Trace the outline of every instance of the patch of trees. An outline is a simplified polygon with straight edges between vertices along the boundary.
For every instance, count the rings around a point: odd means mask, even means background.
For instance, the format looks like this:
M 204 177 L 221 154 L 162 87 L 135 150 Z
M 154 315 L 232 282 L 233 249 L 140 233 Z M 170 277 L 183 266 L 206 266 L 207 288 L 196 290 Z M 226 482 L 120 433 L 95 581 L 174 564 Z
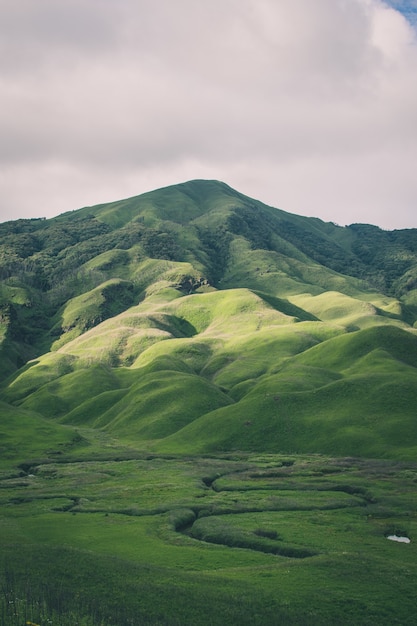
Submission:
M 119 282 L 112 282 L 108 284 L 103 288 L 102 293 L 104 301 L 100 309 L 100 322 L 120 313 L 134 303 L 134 288 L 132 283 L 125 281 L 121 281 Z
M 94 216 L 88 216 L 84 218 L 65 221 L 49 220 L 19 220 L 1 225 L 0 233 L 1 237 L 0 254 L 0 279 L 5 279 L 14 276 L 32 286 L 44 290 L 49 287 L 49 280 L 54 274 L 55 270 L 59 263 L 56 257 L 62 252 L 82 241 L 87 241 L 101 234 L 109 232 L 109 226 L 96 220 Z M 29 232 L 31 228 L 37 232 Z M 36 225 L 32 228 L 33 221 Z
M 282 220 L 279 225 L 279 235 L 293 245 L 299 250 L 315 261 L 335 271 L 358 277 L 362 277 L 364 269 L 361 264 L 355 257 L 329 238 L 320 235 L 317 231 L 305 228 L 288 220 Z
M 86 241 L 103 234 L 111 231 L 110 227 L 106 224 L 97 220 L 93 215 L 85 217 L 66 221 L 53 221 L 38 235 L 42 242 L 42 248 L 47 250 L 51 254 L 57 254 L 61 251 L 82 241 Z
M 9 303 L 1 303 L 0 306 L 0 325 L 4 327 L 8 328 L 14 316 L 15 319 L 16 315 L 13 306 Z
M 198 230 L 198 236 L 202 246 L 202 249 L 205 253 L 208 259 L 207 276 L 210 283 L 214 285 L 218 284 L 225 272 L 230 256 L 230 244 L 233 238 L 231 233 L 225 228 L 219 227 L 213 230 L 200 228 Z
M 412 267 L 417 266 L 417 229 L 406 231 L 384 231 L 376 226 L 365 224 L 353 224 L 347 227 L 354 236 L 350 248 L 350 252 L 328 237 L 323 236 L 314 229 L 307 229 L 289 220 L 282 220 L 279 224 L 279 235 L 309 257 L 322 265 L 340 273 L 364 280 L 370 285 L 387 294 L 399 296 L 404 292 L 404 282 L 402 278 Z M 407 288 L 413 288 L 413 279 L 406 281 Z
M 42 249 L 42 243 L 36 235 L 29 233 L 22 233 L 20 234 L 9 234 L 2 238 L 2 249 L 12 251 L 18 258 L 27 258 Z
M 376 276 L 383 285 L 377 285 L 391 295 L 401 295 L 404 282 L 402 278 L 409 270 L 417 265 L 417 229 L 397 231 L 385 231 L 375 226 L 364 224 L 353 224 L 348 227 L 356 235 L 351 247 L 353 253 L 366 265 L 370 282 L 375 282 Z
M 180 247 L 173 236 L 169 233 L 164 231 L 150 229 L 146 229 L 143 233 L 141 240 L 141 244 L 145 253 L 152 258 L 169 260 L 173 261 L 182 259 L 182 252 Z
M 233 233 L 237 235 L 243 236 L 246 240 L 250 242 L 252 249 L 256 249 L 273 250 L 274 248 L 271 237 L 276 223 L 267 213 L 261 213 L 260 210 L 253 206 L 239 207 L 228 219 L 228 229 Z
M 41 228 L 45 227 L 46 222 L 45 218 L 33 218 L 29 219 L 21 219 L 0 223 L 0 237 L 2 238 L 7 235 L 25 233 L 32 233 Z

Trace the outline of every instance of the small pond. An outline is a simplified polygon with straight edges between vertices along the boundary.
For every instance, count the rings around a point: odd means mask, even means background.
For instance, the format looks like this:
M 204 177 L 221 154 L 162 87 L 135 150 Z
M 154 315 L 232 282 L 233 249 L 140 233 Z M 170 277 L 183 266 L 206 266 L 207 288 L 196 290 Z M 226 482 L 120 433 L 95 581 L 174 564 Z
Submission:
M 389 540 L 404 543 L 410 543 L 410 539 L 408 537 L 404 536 L 398 536 L 394 534 L 392 535 L 388 535 L 387 538 Z

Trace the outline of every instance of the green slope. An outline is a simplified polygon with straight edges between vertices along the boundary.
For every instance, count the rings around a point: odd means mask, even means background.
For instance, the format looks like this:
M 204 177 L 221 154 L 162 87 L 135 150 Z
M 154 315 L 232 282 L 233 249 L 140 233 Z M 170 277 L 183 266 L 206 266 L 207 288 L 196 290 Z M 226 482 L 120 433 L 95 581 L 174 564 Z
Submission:
M 0 224 L 0 398 L 5 405 L 54 422 L 57 428 L 85 427 L 121 440 L 127 445 L 173 453 L 235 449 L 413 458 L 417 444 L 413 413 L 416 386 L 417 254 L 417 230 L 386 232 L 366 224 L 346 227 L 290 214 L 247 197 L 217 181 L 192 181 L 125 200 L 69 212 L 51 220 L 21 220 Z M 33 427 L 34 439 L 40 444 L 39 430 Z
M 286 361 L 276 374 L 264 375 L 232 406 L 221 409 L 201 418 L 157 446 L 157 450 L 166 452 L 174 450 L 208 452 L 216 450 L 251 450 L 284 451 L 290 453 L 320 452 L 341 455 L 354 455 L 395 458 L 414 460 L 416 452 L 417 422 L 415 418 L 415 409 L 417 397 L 417 337 L 398 329 L 383 326 L 330 339 Z
M 57 458 L 61 455 L 70 453 L 86 443 L 81 435 L 73 428 L 55 423 L 37 413 L 0 402 L 0 470 L 14 465 L 17 459 L 20 463 L 42 459 Z

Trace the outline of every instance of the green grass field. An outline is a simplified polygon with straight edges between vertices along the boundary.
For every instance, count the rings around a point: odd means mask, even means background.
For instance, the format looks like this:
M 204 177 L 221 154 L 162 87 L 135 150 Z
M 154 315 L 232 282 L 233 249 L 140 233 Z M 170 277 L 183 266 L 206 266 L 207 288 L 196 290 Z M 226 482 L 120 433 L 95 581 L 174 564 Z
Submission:
M 62 457 L 57 461 L 3 470 L 0 482 L 0 529 L 2 581 L 0 596 L 0 615 L 5 626 L 30 622 L 37 624 L 218 624 L 412 624 L 414 619 L 417 521 L 415 500 L 416 464 L 338 458 L 243 454 L 206 457 L 169 458 L 131 453 L 130 461 L 125 450 L 116 460 L 110 452 L 107 459 L 83 461 Z M 396 543 L 386 538 L 392 532 L 409 537 L 411 544 Z

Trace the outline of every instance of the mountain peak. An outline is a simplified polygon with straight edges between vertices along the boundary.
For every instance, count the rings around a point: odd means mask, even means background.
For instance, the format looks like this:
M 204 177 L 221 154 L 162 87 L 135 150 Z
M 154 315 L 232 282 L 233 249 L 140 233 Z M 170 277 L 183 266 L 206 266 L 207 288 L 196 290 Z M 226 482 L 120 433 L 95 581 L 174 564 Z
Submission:
M 47 419 L 56 418 L 70 424 L 93 423 L 121 436 L 131 436 L 167 451 L 172 444 L 184 450 L 197 446 L 205 450 L 239 445 L 242 449 L 301 450 L 331 453 L 334 440 L 343 454 L 353 454 L 360 444 L 366 454 L 396 455 L 389 439 L 375 426 L 381 444 L 375 449 L 353 437 L 344 441 L 332 431 L 331 439 L 323 435 L 349 386 L 355 390 L 355 410 L 362 418 L 376 410 L 390 419 L 388 392 L 393 380 L 404 397 L 411 398 L 417 387 L 416 358 L 405 353 L 417 321 L 417 230 L 388 232 L 362 225 L 340 227 L 319 220 L 290 214 L 246 196 L 218 180 L 192 180 L 119 201 L 88 207 L 48 220 L 34 220 L 1 225 L 0 355 L 3 390 L 0 399 L 9 405 L 23 407 Z M 287 434 L 304 432 L 311 410 L 320 416 L 316 442 L 313 438 Z M 286 426 L 274 398 L 286 395 L 288 412 L 299 425 L 293 431 Z M 241 414 L 259 423 L 255 429 L 240 431 Z M 409 403 L 400 410 L 405 424 L 411 417 Z M 342 419 L 348 429 L 349 416 Z M 263 432 L 271 433 L 266 443 Z

